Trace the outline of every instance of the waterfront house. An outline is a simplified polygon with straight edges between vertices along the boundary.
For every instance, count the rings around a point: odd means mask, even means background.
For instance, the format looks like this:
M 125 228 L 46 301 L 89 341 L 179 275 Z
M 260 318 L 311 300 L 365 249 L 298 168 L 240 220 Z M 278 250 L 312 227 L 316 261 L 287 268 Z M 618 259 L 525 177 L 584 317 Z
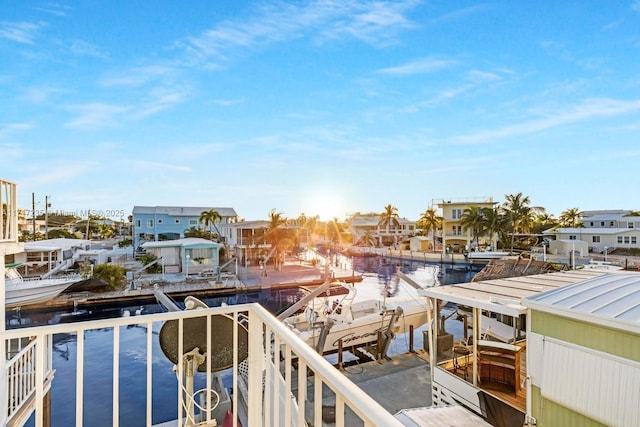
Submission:
M 621 273 L 600 276 L 568 286 L 534 295 L 523 299 L 523 305 L 529 309 L 530 320 L 527 324 L 527 369 L 530 380 L 530 417 L 538 427 L 579 425 L 640 426 L 640 316 L 640 276 L 636 273 Z
M 233 221 L 238 216 L 233 208 L 225 207 L 188 207 L 166 206 L 134 206 L 132 213 L 134 247 L 137 248 L 146 242 L 155 241 L 172 240 L 183 238 L 186 231 L 192 228 L 208 229 L 220 235 L 219 227 Z M 215 209 L 221 217 L 220 223 L 206 227 L 200 220 L 201 213 Z M 224 236 L 220 236 L 220 240 L 224 244 Z
M 628 249 L 640 249 L 640 216 L 630 216 L 631 211 L 625 210 L 602 210 L 600 211 L 588 211 L 582 212 L 582 227 L 560 227 L 547 230 L 543 233 L 550 238 L 558 240 L 583 240 L 588 243 L 589 251 L 597 253 L 612 252 L 615 248 Z
M 159 263 L 162 267 L 164 273 L 182 273 L 187 275 L 201 273 L 206 271 L 217 272 L 219 265 L 219 258 L 220 244 L 203 238 L 185 238 L 181 239 L 152 242 L 147 242 L 142 244 L 142 248 L 148 253 L 153 255 L 160 259 Z
M 7 257 L 6 262 L 20 264 L 18 268 L 19 272 L 25 277 L 38 276 L 49 274 L 54 274 L 72 268 L 75 262 L 81 260 L 83 252 L 90 249 L 90 241 L 81 239 L 58 238 L 52 239 L 24 242 L 23 251 L 11 255 Z
M 266 235 L 270 226 L 270 222 L 263 220 L 256 220 L 222 224 L 219 226 L 220 230 L 231 253 L 229 255 L 235 256 L 239 263 L 244 266 L 257 265 L 260 259 L 266 256 L 272 246 L 266 242 Z
M 437 202 L 437 206 L 442 210 L 442 244 L 443 252 L 447 250 L 456 252 L 463 251 L 470 251 L 472 246 L 476 244 L 475 237 L 470 229 L 464 231 L 461 221 L 464 211 L 473 206 L 480 208 L 487 208 L 494 209 L 497 202 L 493 202 L 493 197 L 479 197 L 473 198 L 469 197 L 460 199 L 443 199 Z M 497 235 L 484 234 L 478 237 L 480 247 L 489 247 L 496 249 Z
M 352 241 L 356 244 L 361 243 L 367 234 L 377 245 L 384 246 L 397 246 L 410 237 L 416 234 L 416 222 L 403 218 L 398 218 L 398 227 L 390 223 L 388 227 L 380 224 L 380 214 L 364 214 L 356 213 L 347 219 L 348 226 L 348 230 L 352 237 Z M 367 244 L 370 242 L 363 242 Z

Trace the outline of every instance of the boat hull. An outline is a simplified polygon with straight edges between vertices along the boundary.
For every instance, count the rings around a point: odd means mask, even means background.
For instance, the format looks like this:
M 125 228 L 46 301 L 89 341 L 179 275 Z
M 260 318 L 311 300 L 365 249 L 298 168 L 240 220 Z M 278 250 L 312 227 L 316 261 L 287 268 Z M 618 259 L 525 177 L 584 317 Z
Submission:
M 5 291 L 5 308 L 15 308 L 30 305 L 44 303 L 56 297 L 74 283 L 81 279 L 81 277 L 76 277 L 72 278 L 24 280 L 19 282 L 7 283 Z
M 377 341 L 379 332 L 384 332 L 389 326 L 381 312 L 376 312 L 362 318 L 355 319 L 351 322 L 337 323 L 332 327 L 326 337 L 323 348 L 319 352 L 323 354 L 330 354 L 338 351 L 342 342 L 342 348 L 363 346 Z M 410 299 L 403 301 L 396 301 L 387 305 L 387 309 L 392 309 L 399 306 L 403 311 L 397 318 L 391 329 L 394 334 L 401 334 L 410 331 L 411 327 L 416 328 L 428 322 L 425 302 Z M 299 337 L 313 348 L 317 349 L 320 333 L 320 328 L 312 328 L 302 332 L 297 332 Z

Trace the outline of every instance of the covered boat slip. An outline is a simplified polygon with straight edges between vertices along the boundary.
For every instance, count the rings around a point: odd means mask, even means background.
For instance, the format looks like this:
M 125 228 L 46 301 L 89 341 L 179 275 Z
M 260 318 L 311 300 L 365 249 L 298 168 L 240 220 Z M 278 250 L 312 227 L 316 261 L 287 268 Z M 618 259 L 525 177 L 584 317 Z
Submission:
M 590 270 L 560 272 L 475 282 L 428 288 L 418 291 L 419 295 L 429 298 L 431 310 L 428 318 L 440 321 L 429 322 L 435 327 L 428 330 L 432 378 L 432 393 L 433 405 L 461 404 L 486 418 L 492 424 L 498 426 L 523 425 L 531 397 L 527 396 L 527 360 L 526 341 L 519 338 L 524 336 L 527 309 L 521 302 L 527 297 L 606 274 L 604 271 Z M 452 304 L 464 310 L 457 309 L 458 318 L 464 322 L 463 337 L 452 337 L 443 330 L 444 318 L 441 312 L 446 303 L 449 308 Z

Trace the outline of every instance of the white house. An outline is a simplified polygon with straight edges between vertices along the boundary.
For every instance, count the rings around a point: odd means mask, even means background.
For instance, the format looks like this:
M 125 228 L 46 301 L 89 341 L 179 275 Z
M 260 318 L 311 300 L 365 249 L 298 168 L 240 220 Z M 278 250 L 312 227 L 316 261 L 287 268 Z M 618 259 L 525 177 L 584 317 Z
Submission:
M 608 251 L 615 248 L 622 248 L 627 249 L 640 248 L 640 216 L 629 216 L 630 211 L 616 210 L 609 211 L 589 211 L 583 212 L 582 223 L 584 227 L 564 228 L 559 228 L 547 230 L 543 233 L 558 240 L 582 240 L 587 242 L 591 252 L 603 253 L 606 247 Z

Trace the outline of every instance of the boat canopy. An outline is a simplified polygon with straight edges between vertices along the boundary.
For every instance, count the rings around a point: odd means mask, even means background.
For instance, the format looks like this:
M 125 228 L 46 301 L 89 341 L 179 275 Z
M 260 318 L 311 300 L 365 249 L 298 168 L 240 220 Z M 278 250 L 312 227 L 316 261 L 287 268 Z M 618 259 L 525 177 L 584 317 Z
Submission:
M 592 270 L 582 270 L 578 271 L 564 271 L 560 272 L 482 281 L 427 288 L 418 290 L 418 295 L 478 308 L 489 311 L 515 317 L 527 313 L 527 308 L 522 304 L 522 300 L 530 296 L 606 274 L 604 271 Z

